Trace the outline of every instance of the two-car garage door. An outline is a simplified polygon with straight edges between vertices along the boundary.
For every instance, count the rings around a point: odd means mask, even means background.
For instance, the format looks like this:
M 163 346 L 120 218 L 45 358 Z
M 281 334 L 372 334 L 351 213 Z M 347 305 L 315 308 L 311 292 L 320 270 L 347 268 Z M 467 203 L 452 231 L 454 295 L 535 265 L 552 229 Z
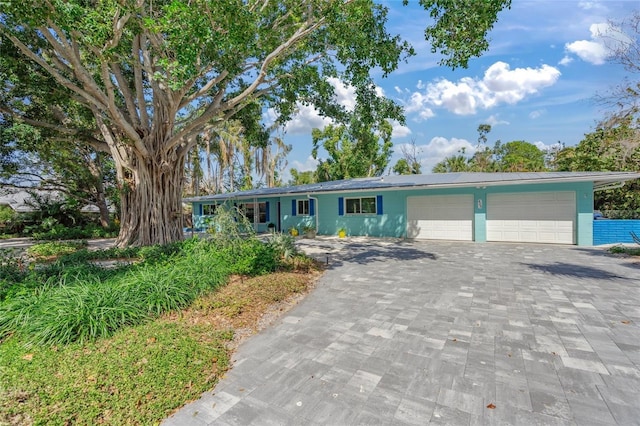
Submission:
M 464 194 L 466 195 L 418 196 L 407 198 L 407 237 L 412 238 L 458 240 L 471 241 L 473 237 L 473 204 L 474 200 L 472 194 Z
M 575 192 L 571 191 L 564 192 L 543 192 L 496 194 L 487 194 L 487 209 L 486 236 L 487 241 L 503 241 L 575 244 L 576 205 Z
M 576 205 L 575 192 L 570 191 L 548 192 L 512 193 L 486 194 L 486 241 L 575 244 L 576 214 Z M 458 195 L 416 196 L 407 198 L 407 237 L 412 238 L 457 240 L 473 241 L 474 198 L 472 194 Z

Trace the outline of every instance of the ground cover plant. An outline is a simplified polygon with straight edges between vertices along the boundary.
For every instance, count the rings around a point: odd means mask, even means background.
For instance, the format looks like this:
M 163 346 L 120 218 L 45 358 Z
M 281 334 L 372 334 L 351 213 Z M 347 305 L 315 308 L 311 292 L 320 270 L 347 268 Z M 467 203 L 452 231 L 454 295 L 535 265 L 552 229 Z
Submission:
M 31 246 L 25 252 L 30 256 L 38 258 L 50 258 L 73 253 L 80 249 L 85 247 L 89 244 L 84 240 L 82 241 L 55 241 L 43 243 L 38 243 Z
M 273 244 L 260 242 L 252 235 L 223 247 L 216 241 L 191 240 L 166 246 L 124 251 L 113 249 L 103 252 L 105 256 L 138 258 L 139 262 L 108 269 L 93 266 L 88 260 L 98 258 L 100 253 L 80 250 L 43 267 L 19 269 L 10 279 L 5 273 L 1 279 L 13 284 L 0 300 L 0 424 L 151 424 L 156 423 L 189 400 L 212 388 L 220 375 L 228 366 L 234 335 L 242 335 L 257 327 L 262 314 L 275 304 L 306 291 L 315 273 L 299 273 L 316 269 L 311 261 L 294 254 L 287 258 Z
M 633 256 L 640 256 L 640 246 L 633 247 L 620 245 L 617 245 L 612 247 L 608 250 L 612 253 L 617 254 L 625 254 Z

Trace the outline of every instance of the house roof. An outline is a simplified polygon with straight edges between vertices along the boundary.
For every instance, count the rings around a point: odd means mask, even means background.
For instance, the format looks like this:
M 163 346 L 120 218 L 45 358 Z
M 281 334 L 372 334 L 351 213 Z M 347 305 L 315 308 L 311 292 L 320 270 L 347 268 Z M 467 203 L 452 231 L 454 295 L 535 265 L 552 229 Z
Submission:
M 54 200 L 59 200 L 62 198 L 62 194 L 56 191 L 36 190 L 26 191 L 28 190 L 16 190 L 18 191 L 0 194 L 0 205 L 7 205 L 18 213 L 27 213 L 36 211 L 32 204 L 33 200 L 30 192 L 34 192 L 44 197 L 48 197 Z M 81 212 L 86 213 L 98 213 L 99 209 L 95 205 L 87 204 L 81 208 Z M 110 212 L 114 211 L 113 206 L 109 205 L 108 207 Z
M 594 182 L 594 189 L 599 190 L 616 185 L 621 185 L 626 181 L 640 178 L 640 172 L 536 172 L 514 173 L 478 173 L 462 172 L 460 173 L 440 173 L 416 175 L 394 175 L 366 178 L 359 178 L 285 187 L 263 188 L 219 194 L 185 198 L 185 202 L 195 202 L 232 199 L 244 199 L 273 196 L 335 192 L 370 191 L 409 188 L 435 188 L 476 187 L 548 183 L 581 182 Z
M 18 213 L 26 213 L 35 211 L 35 208 L 30 203 L 32 200 L 32 196 L 27 190 L 18 190 L 16 191 L 7 193 L 0 195 L 0 205 L 7 205 Z M 58 193 L 53 193 L 35 190 L 36 193 L 44 196 L 48 195 L 58 197 Z

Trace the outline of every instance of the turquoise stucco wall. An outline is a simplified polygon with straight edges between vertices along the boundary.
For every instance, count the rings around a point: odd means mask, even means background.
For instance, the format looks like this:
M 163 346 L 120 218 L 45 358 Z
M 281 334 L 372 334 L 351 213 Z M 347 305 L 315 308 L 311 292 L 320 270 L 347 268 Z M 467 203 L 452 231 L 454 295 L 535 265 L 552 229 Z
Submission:
M 281 229 L 284 233 L 294 226 L 301 233 L 305 225 L 317 225 L 318 235 L 336 235 L 339 228 L 346 227 L 348 235 L 357 235 L 381 237 L 406 237 L 406 212 L 408 196 L 472 194 L 474 198 L 474 222 L 473 235 L 476 242 L 486 242 L 486 198 L 489 193 L 541 192 L 554 191 L 576 191 L 576 209 L 577 213 L 575 239 L 576 244 L 583 246 L 593 245 L 593 183 L 587 183 L 535 184 L 500 186 L 432 189 L 376 191 L 318 194 L 314 195 L 314 215 L 292 215 L 292 200 L 308 199 L 307 194 L 266 198 L 258 198 L 257 202 L 269 201 L 270 221 L 277 224 L 277 203 L 280 202 L 281 210 Z M 382 214 L 353 215 L 339 214 L 339 198 L 366 197 L 368 196 L 382 196 Z M 194 225 L 201 223 L 199 203 L 194 203 Z M 266 224 L 259 224 L 258 232 L 266 232 Z
M 315 216 L 292 216 L 292 200 L 307 199 L 307 195 L 300 195 L 288 197 L 282 197 L 282 226 L 285 231 L 295 226 L 302 233 L 302 227 L 308 224 L 316 225 L 316 216 L 318 224 L 317 231 L 319 235 L 337 235 L 339 229 L 344 227 L 347 231 L 347 235 L 355 235 L 389 237 L 403 237 L 406 229 L 405 214 L 405 197 L 397 193 L 379 191 L 375 192 L 355 192 L 335 194 L 315 194 Z M 339 199 L 355 197 L 376 197 L 382 195 L 382 214 L 351 215 L 345 214 L 339 216 Z

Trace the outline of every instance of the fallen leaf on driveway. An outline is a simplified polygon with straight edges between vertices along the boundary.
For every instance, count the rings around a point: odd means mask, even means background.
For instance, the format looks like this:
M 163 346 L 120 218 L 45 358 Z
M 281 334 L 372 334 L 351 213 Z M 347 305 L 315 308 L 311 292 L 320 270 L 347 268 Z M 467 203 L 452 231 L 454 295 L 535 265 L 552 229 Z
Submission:
M 630 324 L 631 321 L 629 320 L 622 320 L 621 322 L 624 324 Z
M 487 405 L 487 408 L 490 409 L 495 409 L 496 407 L 493 403 L 489 403 L 491 404 Z

